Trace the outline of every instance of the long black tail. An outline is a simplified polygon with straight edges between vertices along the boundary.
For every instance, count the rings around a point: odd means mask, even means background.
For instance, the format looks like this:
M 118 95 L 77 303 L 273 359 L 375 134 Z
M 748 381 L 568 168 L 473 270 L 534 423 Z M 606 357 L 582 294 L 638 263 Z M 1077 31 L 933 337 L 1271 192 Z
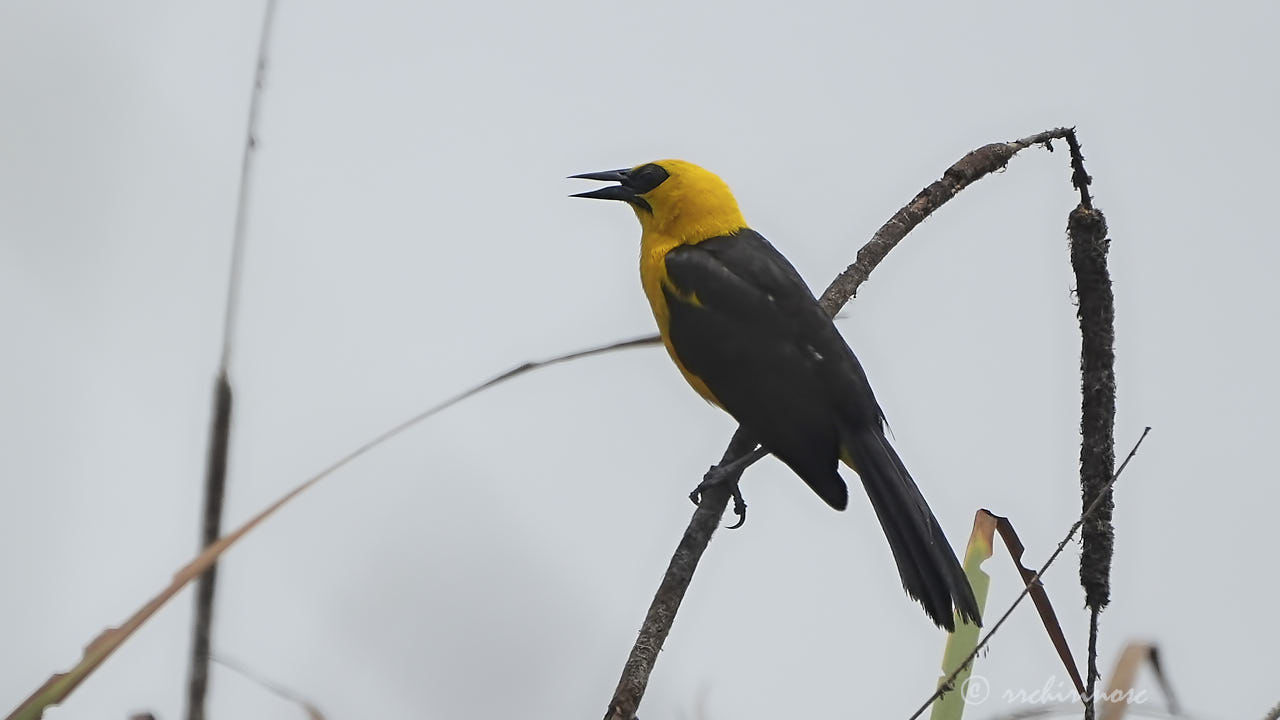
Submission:
M 952 607 L 966 620 L 981 625 L 979 609 L 971 587 L 937 520 L 901 460 L 878 428 L 861 428 L 841 432 L 841 442 L 845 461 L 858 473 L 888 540 L 906 592 L 922 604 L 926 612 L 935 623 L 949 631 L 954 631 Z

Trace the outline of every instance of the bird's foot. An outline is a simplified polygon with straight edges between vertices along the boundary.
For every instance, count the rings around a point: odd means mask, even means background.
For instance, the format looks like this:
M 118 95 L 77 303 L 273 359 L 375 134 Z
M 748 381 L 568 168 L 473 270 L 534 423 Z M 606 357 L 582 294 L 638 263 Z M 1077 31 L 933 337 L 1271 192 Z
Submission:
M 708 489 L 726 482 L 732 482 L 736 484 L 738 477 L 734 463 L 726 463 L 710 467 L 699 484 L 689 495 L 690 500 L 697 506 L 701 503 L 702 496 Z
M 747 506 L 739 488 L 738 483 L 743 469 L 753 460 L 749 455 L 729 463 L 713 466 L 705 473 L 703 479 L 695 489 L 689 495 L 690 500 L 696 505 L 700 505 L 704 493 L 712 487 L 725 483 L 730 483 L 732 498 L 734 502 L 734 512 L 738 519 L 736 523 L 727 528 L 736 529 L 742 527 L 746 520 L 746 510 Z
M 727 527 L 727 529 L 737 529 L 743 526 L 746 521 L 746 515 L 747 505 L 740 491 L 738 484 L 735 482 L 732 489 L 732 498 L 734 502 L 734 511 L 738 519 L 736 523 Z

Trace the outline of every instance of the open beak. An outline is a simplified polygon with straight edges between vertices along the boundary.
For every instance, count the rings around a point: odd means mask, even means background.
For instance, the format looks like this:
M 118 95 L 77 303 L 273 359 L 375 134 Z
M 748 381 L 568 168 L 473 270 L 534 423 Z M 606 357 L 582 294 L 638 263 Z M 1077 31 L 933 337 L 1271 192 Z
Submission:
M 608 186 L 596 190 L 570 195 L 574 197 L 597 199 L 618 200 L 630 203 L 634 203 L 638 198 L 636 193 L 626 185 L 630 172 L 629 168 L 586 173 L 569 176 L 570 178 L 596 180 L 621 183 L 618 185 Z

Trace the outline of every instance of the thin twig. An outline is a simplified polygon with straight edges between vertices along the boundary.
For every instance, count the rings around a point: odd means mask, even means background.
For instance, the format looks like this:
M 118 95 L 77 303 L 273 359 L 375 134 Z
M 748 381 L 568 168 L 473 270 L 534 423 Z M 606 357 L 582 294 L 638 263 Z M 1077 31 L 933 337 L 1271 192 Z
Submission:
M 657 339 L 647 336 L 630 340 L 622 341 L 554 357 L 546 360 L 526 362 L 420 412 L 375 436 L 322 470 L 308 482 L 312 482 L 333 473 L 391 439 L 430 417 L 482 391 L 534 370 L 574 360 L 615 351 L 656 344 Z
M 855 261 L 834 279 L 818 301 L 833 317 L 856 292 L 882 260 L 908 233 L 959 192 L 982 177 L 1002 169 L 1021 150 L 1041 144 L 1052 150 L 1051 140 L 1066 138 L 1072 130 L 1058 127 L 1012 142 L 990 144 L 971 151 L 945 171 L 942 177 L 922 190 L 890 218 L 857 253 Z M 659 650 L 703 552 L 727 505 L 727 493 L 707 492 L 702 499 L 701 512 L 695 512 L 661 583 L 627 661 L 605 716 L 607 720 L 632 720 L 643 696 L 652 670 L 652 662 L 645 659 Z M 737 447 L 732 439 L 720 463 L 735 462 L 753 447 Z M 735 441 L 743 434 L 740 427 L 734 436 Z
M 995 716 L 987 720 L 1031 720 L 1035 718 L 1047 718 L 1052 717 L 1073 718 L 1078 717 L 1079 706 L 1076 702 L 1044 705 Z M 1126 710 L 1126 714 L 1140 717 L 1191 720 L 1192 717 L 1168 708 L 1149 707 L 1145 705 L 1132 704 Z
M 257 141 L 257 128 L 265 80 L 268 53 L 277 0 L 267 0 L 264 10 L 243 152 L 232 244 L 219 368 L 215 382 L 213 415 L 207 452 L 200 543 L 201 548 L 207 547 L 220 536 L 233 405 L 233 396 L 229 373 L 229 367 L 238 309 L 253 163 Z M 204 720 L 209 675 L 208 671 L 217 568 L 215 563 L 198 579 L 195 593 L 191 652 L 189 664 L 187 695 L 187 720 Z
M 302 708 L 310 720 L 325 720 L 325 716 L 316 705 L 298 693 L 274 681 L 268 679 L 261 674 L 236 661 L 232 661 L 224 657 L 211 657 L 212 661 L 238 674 L 269 692 Z
M 1028 596 L 1032 587 L 1039 583 L 1040 579 L 1074 537 L 1077 531 L 1098 507 L 1102 497 L 1100 494 L 1070 528 L 1067 534 L 1046 561 L 1027 583 L 1011 605 L 985 634 L 962 663 L 956 667 L 937 689 L 907 720 L 914 720 L 920 717 L 952 684 L 957 676 L 963 669 L 971 664 L 977 655 L 987 644 L 1021 602 Z M 1148 425 L 1144 430 L 1121 465 L 1107 483 L 1108 490 L 1113 486 L 1128 465 L 1151 430 Z
M 1097 666 L 1098 649 L 1097 651 L 1099 610 L 1091 607 L 1087 655 L 1087 665 L 1086 688 L 1084 695 L 1081 700 L 1084 705 L 1084 720 L 1094 720 L 1097 707 L 1095 701 L 1096 682 L 1099 678 Z
M 266 0 L 255 66 L 242 159 L 237 202 L 233 231 L 233 242 L 224 316 L 223 338 L 220 365 L 224 370 L 229 366 L 238 315 L 243 258 L 247 232 L 254 164 L 258 142 L 258 129 L 262 100 L 264 94 L 268 59 L 278 0 Z

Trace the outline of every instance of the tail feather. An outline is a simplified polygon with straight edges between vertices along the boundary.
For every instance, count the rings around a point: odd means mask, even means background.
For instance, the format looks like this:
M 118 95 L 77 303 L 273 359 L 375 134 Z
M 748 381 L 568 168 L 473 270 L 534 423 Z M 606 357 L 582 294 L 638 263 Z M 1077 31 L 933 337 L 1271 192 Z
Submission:
M 954 631 L 953 606 L 966 621 L 981 624 L 980 615 L 972 589 L 936 518 L 899 457 L 878 428 L 860 428 L 841 432 L 842 458 L 858 473 L 888 540 L 906 592 L 921 604 L 936 624 L 950 631 Z

